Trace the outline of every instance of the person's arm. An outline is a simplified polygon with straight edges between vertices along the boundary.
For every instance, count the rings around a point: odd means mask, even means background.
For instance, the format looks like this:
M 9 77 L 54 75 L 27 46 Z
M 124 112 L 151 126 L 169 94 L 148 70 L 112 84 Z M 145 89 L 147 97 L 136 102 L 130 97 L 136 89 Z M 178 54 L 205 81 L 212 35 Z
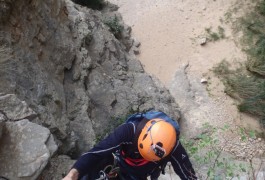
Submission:
M 67 175 L 68 176 L 66 176 L 61 180 L 78 180 L 78 178 L 79 174 L 77 170 L 73 168 L 74 169 L 71 169 Z
M 194 170 L 185 149 L 184 148 L 181 144 L 179 140 L 171 155 L 171 163 L 176 173 L 181 179 L 182 180 L 196 180 L 197 178 Z
M 123 124 L 118 127 L 107 137 L 100 142 L 93 148 L 86 153 L 83 154 L 75 163 L 72 168 L 76 170 L 78 174 L 79 179 L 85 175 L 89 173 L 89 170 L 93 169 L 94 165 L 101 160 L 106 158 L 107 157 L 112 156 L 112 153 L 119 149 L 121 144 L 126 143 L 131 143 L 133 139 L 134 132 L 134 128 L 132 124 Z M 74 175 L 76 174 L 75 172 Z

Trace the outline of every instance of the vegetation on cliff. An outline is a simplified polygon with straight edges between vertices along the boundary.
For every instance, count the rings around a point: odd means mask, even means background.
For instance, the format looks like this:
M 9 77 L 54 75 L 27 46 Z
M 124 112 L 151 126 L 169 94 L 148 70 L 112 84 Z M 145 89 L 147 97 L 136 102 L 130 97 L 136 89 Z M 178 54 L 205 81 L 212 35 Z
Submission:
M 265 79 L 264 81 L 265 73 L 265 1 L 263 0 L 257 2 L 256 7 L 255 5 L 254 10 L 248 13 L 237 21 L 235 30 L 238 32 L 242 30 L 243 34 L 241 41 L 244 49 L 243 49 L 247 54 L 247 61 L 238 68 L 234 70 L 230 69 L 230 64 L 224 60 L 214 68 L 214 72 L 220 77 L 221 77 L 224 83 L 226 88 L 225 90 L 227 94 L 239 101 L 238 107 L 239 111 L 259 116 L 263 125 L 265 125 Z

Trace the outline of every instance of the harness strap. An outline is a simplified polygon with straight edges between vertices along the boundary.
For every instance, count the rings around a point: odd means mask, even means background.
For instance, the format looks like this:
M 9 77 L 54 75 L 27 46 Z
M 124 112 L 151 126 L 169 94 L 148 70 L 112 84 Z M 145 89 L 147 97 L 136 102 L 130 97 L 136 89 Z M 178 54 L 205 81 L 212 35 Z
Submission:
M 124 151 L 121 151 L 122 156 L 124 157 L 124 161 L 131 166 L 141 166 L 146 164 L 150 161 L 148 161 L 142 158 L 138 159 L 135 159 L 128 157 L 127 158 Z
M 149 119 L 144 118 L 141 120 L 140 121 L 136 126 L 136 130 L 134 135 L 133 144 L 136 148 L 138 145 L 138 139 L 140 135 L 140 134 L 142 131 L 142 130 L 146 124 L 149 120 Z

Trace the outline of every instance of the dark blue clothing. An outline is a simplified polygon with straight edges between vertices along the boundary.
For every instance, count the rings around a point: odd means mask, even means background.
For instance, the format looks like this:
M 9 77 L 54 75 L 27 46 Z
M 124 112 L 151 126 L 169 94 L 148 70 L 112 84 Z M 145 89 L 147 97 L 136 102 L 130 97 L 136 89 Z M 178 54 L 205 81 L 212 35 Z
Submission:
M 105 167 L 97 167 L 101 161 L 109 161 L 112 157 L 112 153 L 124 151 L 129 151 L 133 150 L 134 154 L 141 156 L 140 155 L 134 142 L 137 124 L 131 123 L 125 123 L 116 128 L 110 135 L 99 143 L 93 148 L 89 151 L 81 156 L 76 162 L 73 167 L 78 170 L 79 174 L 79 178 L 91 173 L 98 173 L 98 170 L 101 170 Z M 191 163 L 185 150 L 178 140 L 171 154 L 169 156 L 171 157 L 166 157 L 168 161 L 170 161 L 176 173 L 180 178 L 184 180 L 188 180 L 197 179 L 194 171 L 192 167 Z M 126 163 L 123 158 L 119 158 L 120 160 L 119 165 L 123 173 L 131 176 L 126 179 L 138 180 L 145 179 L 150 175 L 152 180 L 152 175 L 157 173 L 160 163 L 151 161 L 141 166 L 131 166 Z

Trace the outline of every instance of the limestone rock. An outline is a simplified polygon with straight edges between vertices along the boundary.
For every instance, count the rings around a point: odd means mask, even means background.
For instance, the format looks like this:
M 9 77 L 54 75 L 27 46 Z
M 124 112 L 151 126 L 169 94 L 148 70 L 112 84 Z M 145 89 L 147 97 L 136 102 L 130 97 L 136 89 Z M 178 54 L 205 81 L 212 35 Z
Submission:
M 131 37 L 131 27 L 125 25 L 119 40 L 109 31 L 103 21 L 104 17 L 113 17 L 116 13 L 122 23 L 122 19 L 111 5 L 109 10 L 101 12 L 93 10 L 76 4 L 69 0 L 37 0 L 27 1 L 19 0 L 15 2 L 13 0 L 10 5 L 13 9 L 12 16 L 5 16 L 11 23 L 5 23 L 1 28 L 0 41 L 5 43 L 8 49 L 12 50 L 4 60 L 0 60 L 0 93 L 0 109 L 6 117 L 3 124 L 1 151 L 13 149 L 7 157 L 3 156 L 5 163 L 9 157 L 10 166 L 0 165 L 0 172 L 6 172 L 3 176 L 7 175 L 12 179 L 23 177 L 30 179 L 34 179 L 48 162 L 49 154 L 57 148 L 48 144 L 54 144 L 52 140 L 48 140 L 51 132 L 60 145 L 58 153 L 71 156 L 75 158 L 93 146 L 99 138 L 103 137 L 119 123 L 115 120 L 137 111 L 142 111 L 152 108 L 163 111 L 168 114 L 174 119 L 179 120 L 180 116 L 178 106 L 169 92 L 158 80 L 145 73 L 141 63 L 129 52 L 132 47 L 136 47 L 141 44 Z M 11 167 L 17 167 L 21 162 L 25 164 L 14 172 Z M 28 129 L 39 129 L 37 135 L 35 130 L 27 134 Z M 19 153 L 25 153 L 24 158 L 17 158 Z M 39 125 L 47 126 L 50 131 L 42 129 Z M 25 147 L 31 154 L 24 152 Z M 33 145 L 28 147 L 23 146 L 26 144 Z M 12 132 L 17 128 L 18 132 Z M 30 121 L 21 120 L 25 118 Z M 17 145 L 12 143 L 17 141 Z M 32 149 L 36 152 L 31 153 Z M 24 129 L 20 129 L 23 125 Z
M 201 37 L 201 39 L 200 37 L 198 41 L 201 46 L 204 46 L 207 42 L 207 38 L 205 37 Z
M 40 175 L 40 179 L 58 180 L 62 179 L 69 171 L 74 163 L 75 161 L 76 160 L 71 160 L 71 158 L 67 156 L 63 155 L 59 155 L 61 156 L 56 157 L 51 160 L 47 169 L 43 171 L 44 172 Z
M 209 81 L 205 78 L 202 78 L 200 81 L 200 82 L 205 84 L 206 83 Z
M 4 120 L 4 116 L 0 111 L 0 139 L 1 139 L 3 132 L 4 127 L 5 123 L 4 125 L 5 118 Z
M 29 107 L 25 101 L 23 101 L 19 100 L 15 94 L 0 94 L 0 109 L 7 117 L 9 119 L 15 121 L 13 120 L 18 120 L 31 117 L 36 117 L 37 114 L 30 108 Z
M 2 139 L 2 143 L 0 149 L 0 175 L 12 180 L 27 179 L 36 179 L 43 169 L 47 164 L 50 157 L 54 154 L 57 149 L 57 146 L 54 141 L 53 137 L 48 129 L 36 124 L 32 123 L 25 119 L 20 121 L 14 122 L 7 122 L 4 133 Z

